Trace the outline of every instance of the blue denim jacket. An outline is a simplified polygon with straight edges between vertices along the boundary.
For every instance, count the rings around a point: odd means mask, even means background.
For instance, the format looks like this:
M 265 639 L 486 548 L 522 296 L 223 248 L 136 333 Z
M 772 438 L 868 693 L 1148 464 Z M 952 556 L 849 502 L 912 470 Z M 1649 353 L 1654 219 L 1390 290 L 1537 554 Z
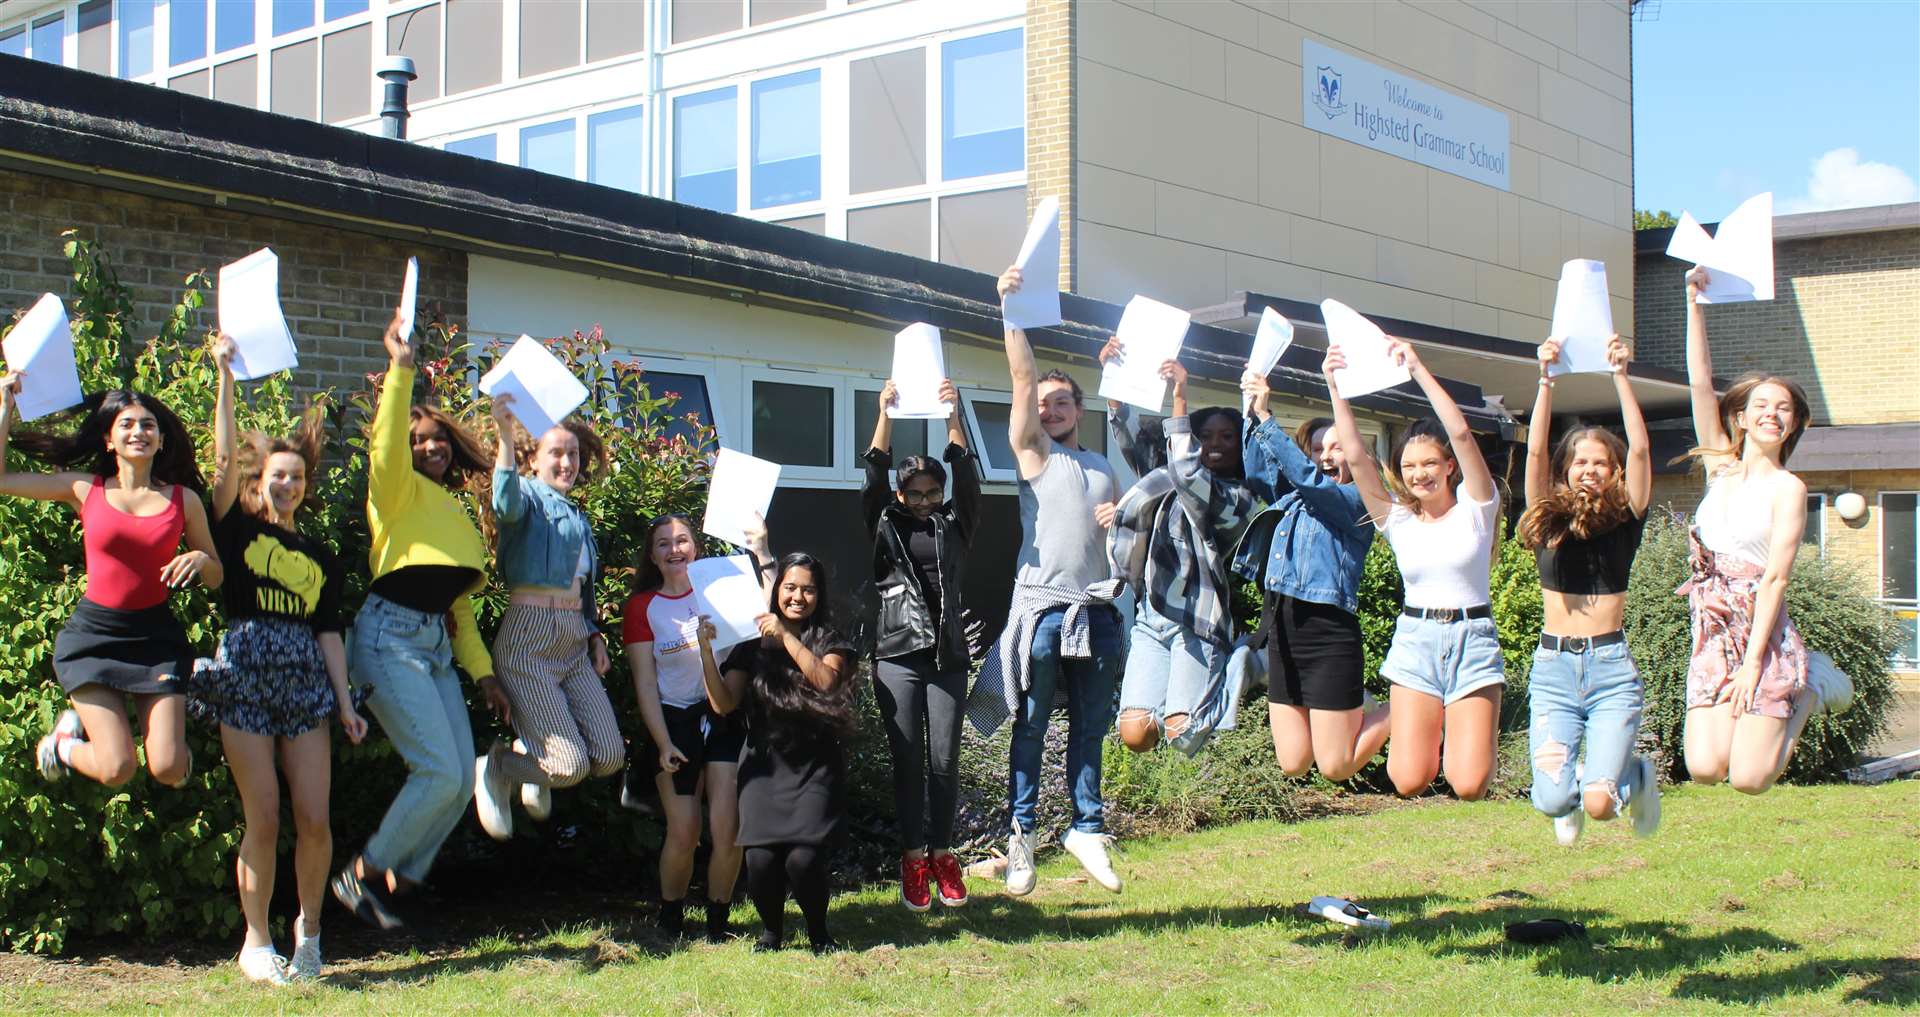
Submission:
M 1251 430 L 1244 444 L 1244 470 L 1248 487 L 1270 505 L 1253 522 L 1235 555 L 1234 572 L 1245 579 L 1260 582 L 1264 590 L 1315 603 L 1330 605 L 1357 614 L 1357 592 L 1363 564 L 1375 535 L 1356 485 L 1338 483 L 1315 467 L 1273 416 Z
M 594 592 L 600 562 L 587 515 L 571 499 L 536 478 L 524 476 L 512 470 L 495 468 L 492 485 L 492 504 L 498 531 L 497 571 L 509 589 L 520 586 L 538 586 L 564 589 L 571 586 L 577 570 L 583 540 L 588 550 L 589 570 L 582 584 L 583 611 L 591 627 L 599 624 Z

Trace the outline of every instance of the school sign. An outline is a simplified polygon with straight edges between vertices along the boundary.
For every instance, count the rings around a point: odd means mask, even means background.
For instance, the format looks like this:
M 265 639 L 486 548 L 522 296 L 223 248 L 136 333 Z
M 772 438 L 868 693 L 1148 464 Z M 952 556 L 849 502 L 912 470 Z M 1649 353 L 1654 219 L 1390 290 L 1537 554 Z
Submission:
M 1302 43 L 1302 117 L 1311 129 L 1504 190 L 1510 190 L 1509 123 L 1508 115 L 1305 38 Z

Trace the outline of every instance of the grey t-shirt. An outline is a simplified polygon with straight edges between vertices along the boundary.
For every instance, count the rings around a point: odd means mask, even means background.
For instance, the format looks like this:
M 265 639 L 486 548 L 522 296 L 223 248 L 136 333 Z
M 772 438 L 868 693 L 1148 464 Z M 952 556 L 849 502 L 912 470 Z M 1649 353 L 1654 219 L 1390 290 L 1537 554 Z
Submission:
M 1106 550 L 1106 532 L 1094 519 L 1094 506 L 1118 500 L 1119 486 L 1106 456 L 1083 449 L 1068 449 L 1052 443 L 1045 468 L 1035 479 L 1019 481 L 1018 489 L 1023 538 L 1016 564 L 1016 582 L 1081 589 L 1111 577 Z

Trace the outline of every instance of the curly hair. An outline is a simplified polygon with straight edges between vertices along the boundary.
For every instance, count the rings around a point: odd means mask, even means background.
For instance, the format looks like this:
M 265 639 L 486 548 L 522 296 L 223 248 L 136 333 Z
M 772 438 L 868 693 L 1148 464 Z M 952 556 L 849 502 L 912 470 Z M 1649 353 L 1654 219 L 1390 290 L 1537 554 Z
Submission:
M 820 736 L 849 737 L 857 727 L 854 712 L 855 674 L 848 672 L 830 689 L 822 690 L 806 679 L 784 649 L 758 645 L 752 676 L 753 694 L 765 710 L 778 741 L 800 741 Z M 848 643 L 833 626 L 825 564 L 806 552 L 791 552 L 778 561 L 769 608 L 778 614 L 779 586 L 791 570 L 804 568 L 810 572 L 818 590 L 814 610 L 799 626 L 798 637 L 811 652 L 820 655 Z
M 1569 536 L 1582 540 L 1607 532 L 1627 521 L 1633 514 L 1626 487 L 1626 445 L 1617 435 L 1602 427 L 1590 426 L 1569 431 L 1560 441 L 1552 457 L 1550 491 L 1532 502 L 1521 517 L 1517 531 L 1523 545 L 1531 549 L 1556 548 Z M 1613 466 L 1612 480 L 1598 493 L 1570 486 L 1565 480 L 1577 445 L 1583 441 L 1596 441 L 1606 449 Z
M 241 434 L 234 465 L 239 477 L 238 500 L 241 510 L 252 516 L 266 520 L 270 510 L 258 491 L 267 462 L 274 454 L 289 453 L 299 456 L 304 463 L 307 483 L 300 504 L 295 506 L 296 513 L 312 502 L 316 485 L 315 480 L 325 443 L 325 411 L 321 405 L 313 405 L 307 409 L 290 437 L 273 437 L 257 430 Z
M 124 411 L 138 406 L 154 416 L 161 438 L 160 448 L 154 453 L 151 471 L 152 482 L 184 486 L 205 500 L 208 492 L 197 468 L 194 444 L 181 420 L 157 397 L 128 389 L 115 389 L 88 395 L 73 412 L 79 416 L 79 425 L 69 434 L 60 435 L 37 431 L 23 431 L 13 436 L 12 445 L 26 455 L 61 470 L 85 472 L 104 477 L 118 475 L 118 455 L 107 447 L 107 439 L 116 420 Z

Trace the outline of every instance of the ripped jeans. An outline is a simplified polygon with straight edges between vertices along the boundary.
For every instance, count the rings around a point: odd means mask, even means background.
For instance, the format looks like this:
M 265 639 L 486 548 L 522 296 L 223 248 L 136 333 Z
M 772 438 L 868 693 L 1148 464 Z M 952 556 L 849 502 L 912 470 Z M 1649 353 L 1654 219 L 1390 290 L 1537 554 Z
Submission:
M 1614 802 L 1616 815 L 1623 810 L 1633 791 L 1624 781 L 1640 772 L 1634 764 L 1634 750 L 1644 708 L 1643 682 L 1625 642 L 1573 651 L 1538 648 L 1534 653 L 1528 689 L 1530 704 L 1529 744 L 1533 770 L 1532 803 L 1544 815 L 1558 818 L 1581 808 L 1584 789 L 1605 789 Z

